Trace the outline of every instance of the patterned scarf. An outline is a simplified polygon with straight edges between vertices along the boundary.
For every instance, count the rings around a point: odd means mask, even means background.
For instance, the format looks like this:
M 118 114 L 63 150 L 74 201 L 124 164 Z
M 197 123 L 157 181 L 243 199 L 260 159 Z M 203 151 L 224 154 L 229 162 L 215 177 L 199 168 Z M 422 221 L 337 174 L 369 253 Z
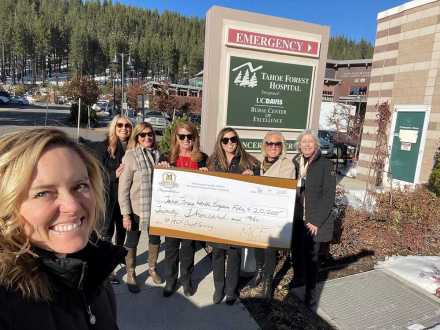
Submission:
M 317 152 L 315 152 L 307 161 L 303 154 L 300 155 L 299 164 L 299 177 L 297 183 L 297 189 L 298 187 L 297 193 L 299 193 L 299 199 L 302 205 L 303 209 L 303 219 L 304 223 L 306 221 L 305 216 L 306 213 L 305 208 L 305 182 L 307 175 L 307 171 L 310 164 L 316 158 L 317 154 Z
M 263 174 L 267 172 L 272 165 L 280 158 L 278 157 L 276 157 L 273 161 L 269 161 L 267 157 L 265 157 L 261 165 L 261 168 L 263 172 Z

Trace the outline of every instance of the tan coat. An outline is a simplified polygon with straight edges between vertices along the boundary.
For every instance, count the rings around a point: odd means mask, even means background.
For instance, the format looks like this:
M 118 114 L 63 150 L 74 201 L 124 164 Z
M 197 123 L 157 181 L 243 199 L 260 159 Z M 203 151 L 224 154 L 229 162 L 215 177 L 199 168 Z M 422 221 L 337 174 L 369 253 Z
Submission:
M 262 168 L 261 171 L 261 175 L 264 176 L 281 178 L 294 179 L 296 178 L 296 172 L 294 164 L 290 159 L 285 156 L 280 156 L 280 158 L 268 169 L 266 173 L 263 174 Z
M 118 196 L 119 203 L 122 215 L 129 215 L 133 213 L 139 216 L 142 223 L 149 223 L 151 200 L 152 174 L 154 164 L 154 160 L 149 153 L 143 154 L 140 148 L 139 148 L 129 150 L 126 152 L 122 162 L 125 166 L 119 179 Z M 142 159 L 143 162 L 142 167 L 139 163 L 137 159 Z M 146 185 L 144 187 L 146 191 L 142 194 L 142 185 Z M 144 156 L 149 158 L 149 162 L 142 157 Z

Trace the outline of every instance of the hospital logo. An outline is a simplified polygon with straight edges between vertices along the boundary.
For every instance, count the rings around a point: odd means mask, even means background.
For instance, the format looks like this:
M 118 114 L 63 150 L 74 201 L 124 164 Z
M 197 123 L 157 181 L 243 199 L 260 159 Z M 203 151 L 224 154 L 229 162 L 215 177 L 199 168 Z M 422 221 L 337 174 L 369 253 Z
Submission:
M 258 80 L 255 72 L 263 68 L 262 64 L 254 69 L 252 62 L 248 62 L 243 64 L 232 69 L 232 72 L 237 72 L 233 83 L 237 86 L 242 87 L 253 88 L 258 86 Z
M 176 181 L 176 177 L 175 173 L 170 172 L 166 172 L 162 174 L 162 180 L 160 183 L 161 186 L 168 188 L 173 188 L 177 187 Z

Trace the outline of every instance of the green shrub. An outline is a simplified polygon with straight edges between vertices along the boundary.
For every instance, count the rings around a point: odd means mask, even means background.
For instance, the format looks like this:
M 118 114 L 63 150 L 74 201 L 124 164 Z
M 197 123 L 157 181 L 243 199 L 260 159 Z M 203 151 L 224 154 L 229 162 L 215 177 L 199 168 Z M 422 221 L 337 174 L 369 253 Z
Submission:
M 423 186 L 419 186 L 414 189 L 407 187 L 402 189 L 396 188 L 391 191 L 384 192 L 375 194 L 375 210 L 372 215 L 373 220 L 399 226 L 403 223 L 425 224 L 430 223 L 436 223 L 440 217 L 440 200 L 438 197 Z
M 70 122 L 74 124 L 74 125 L 78 125 L 78 104 L 74 102 L 71 106 L 70 111 Z M 83 125 L 87 125 L 88 123 L 88 111 L 87 106 L 82 106 L 81 109 L 80 123 Z M 92 109 L 90 107 L 90 124 L 92 127 L 96 126 L 97 122 L 97 117 L 96 112 Z
M 342 222 L 342 233 L 338 244 L 332 245 L 331 250 L 334 257 L 343 257 L 352 256 L 365 251 L 373 252 L 375 258 L 380 258 L 384 256 L 401 255 L 440 255 L 440 240 L 439 236 L 440 228 L 440 198 L 422 186 L 414 188 L 395 189 L 376 194 L 374 211 L 370 213 L 362 209 L 358 209 L 348 206 L 343 215 Z
M 20 96 L 24 95 L 25 94 L 27 90 L 25 86 L 26 85 L 21 84 L 20 85 L 16 85 L 14 88 L 15 95 Z
M 175 118 L 168 127 L 164 130 L 163 135 L 159 143 L 159 149 L 162 154 L 167 153 L 169 152 L 170 148 L 171 135 L 175 127 L 178 122 L 184 122 L 188 121 L 188 119 L 185 114 L 182 118 Z
M 440 152 L 437 152 L 435 159 L 435 163 L 429 179 L 429 189 L 433 192 L 438 196 L 440 197 Z

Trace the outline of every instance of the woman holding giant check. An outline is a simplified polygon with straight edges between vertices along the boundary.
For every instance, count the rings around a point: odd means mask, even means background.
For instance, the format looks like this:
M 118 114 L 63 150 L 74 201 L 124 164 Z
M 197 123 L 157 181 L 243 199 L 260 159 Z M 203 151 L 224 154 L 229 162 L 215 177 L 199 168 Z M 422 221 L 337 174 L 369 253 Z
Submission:
M 219 132 L 215 146 L 214 152 L 208 160 L 208 169 L 212 171 L 238 173 L 245 175 L 259 175 L 259 161 L 245 151 L 239 139 L 237 132 L 233 128 L 226 127 Z M 213 246 L 212 259 L 212 264 L 213 270 L 215 291 L 213 297 L 213 302 L 216 304 L 220 303 L 226 294 L 226 304 L 233 305 L 237 298 L 237 288 L 239 279 L 241 256 L 240 254 L 241 248 L 215 243 L 209 243 Z M 228 257 L 226 272 L 225 271 L 225 257 Z
M 126 259 L 127 275 L 127 283 L 129 291 L 133 293 L 140 293 L 135 272 L 136 264 L 136 254 L 141 232 L 141 230 L 148 232 L 150 212 L 152 176 L 154 167 L 159 158 L 159 152 L 156 147 L 156 139 L 152 125 L 149 123 L 143 122 L 136 125 L 127 146 L 127 151 L 123 159 L 124 170 L 121 175 L 119 181 L 118 198 L 124 227 L 127 231 L 127 237 L 124 245 L 128 252 Z M 164 282 L 156 269 L 160 245 L 160 236 L 153 235 L 149 235 L 148 258 L 148 273 L 156 284 L 160 284 Z
M 291 179 L 295 178 L 295 167 L 293 163 L 286 155 L 286 151 L 285 140 L 281 132 L 273 131 L 269 131 L 265 136 L 263 140 L 261 149 L 263 158 L 260 175 L 264 176 Z M 257 273 L 255 279 L 255 293 L 258 298 L 270 299 L 272 294 L 272 282 L 276 264 L 276 259 L 277 249 L 269 247 L 265 249 L 255 249 L 255 254 Z
M 192 240 L 169 237 L 165 237 L 166 284 L 163 293 L 163 297 L 169 297 L 177 290 L 177 281 L 179 261 L 180 259 L 180 271 L 181 275 L 180 279 L 185 296 L 191 296 L 196 292 L 191 278 L 194 267 L 195 242 Z M 161 156 L 159 165 L 166 167 L 172 166 L 177 168 L 198 169 L 202 168 L 206 166 L 207 155 L 200 151 L 200 142 L 197 128 L 190 122 L 178 122 L 171 136 L 170 154 Z

